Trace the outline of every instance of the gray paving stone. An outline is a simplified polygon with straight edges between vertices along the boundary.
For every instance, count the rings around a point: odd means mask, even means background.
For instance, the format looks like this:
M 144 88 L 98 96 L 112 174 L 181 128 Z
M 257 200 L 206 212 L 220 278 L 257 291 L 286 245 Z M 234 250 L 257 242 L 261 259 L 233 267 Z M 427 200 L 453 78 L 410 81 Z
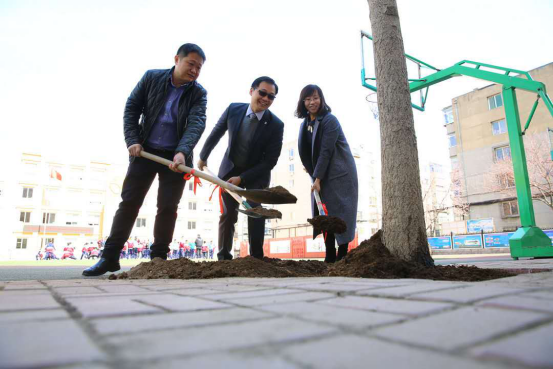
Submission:
M 440 301 L 449 301 L 463 303 L 468 303 L 476 301 L 504 295 L 515 294 L 524 291 L 521 289 L 509 288 L 491 285 L 485 285 L 475 284 L 477 285 L 472 285 L 462 288 L 457 288 L 439 291 L 420 293 L 414 294 L 409 297 L 416 298 Z
M 107 337 L 107 341 L 116 347 L 120 355 L 127 360 L 136 360 L 162 358 L 166 358 L 174 356 L 185 356 L 192 353 L 205 354 L 213 352 L 214 348 L 219 352 L 230 349 L 236 349 L 259 345 L 259 346 L 294 340 L 307 339 L 334 332 L 334 328 L 326 327 L 315 324 L 285 318 L 267 319 L 258 321 L 216 326 L 180 329 L 158 332 L 132 334 L 129 338 L 134 344 L 130 346 L 124 336 Z M 147 350 L 137 350 L 136 347 L 147 347 Z M 174 348 L 176 340 L 178 340 L 178 349 Z
M 10 296 L 14 296 L 33 295 L 42 295 L 47 294 L 48 296 L 51 292 L 47 289 L 12 289 L 8 290 L 4 290 L 0 291 L 0 298 Z
M 483 306 L 498 307 L 529 310 L 548 313 L 553 314 L 553 299 L 549 300 L 544 299 L 540 299 L 528 296 L 522 295 L 516 295 L 514 296 L 506 296 L 483 301 L 477 304 Z
M 25 284 L 12 282 L 7 282 L 4 287 L 4 291 L 17 290 L 45 290 L 48 288 L 47 287 L 39 283 L 29 283 Z
M 170 329 L 219 324 L 233 322 L 247 321 L 275 317 L 271 314 L 242 308 L 229 308 L 231 309 L 198 311 L 182 313 L 172 313 L 154 314 L 130 317 L 113 318 L 97 319 L 90 321 L 98 333 L 104 335 L 134 333 L 145 331 Z
M 484 345 L 476 348 L 470 352 L 476 356 L 486 358 L 501 358 L 512 361 L 531 366 L 553 367 L 553 323 L 536 328 L 529 331 L 523 332 L 493 343 Z
M 232 303 L 243 306 L 260 306 L 265 305 L 286 303 L 290 302 L 307 301 L 312 301 L 324 299 L 332 298 L 336 295 L 330 293 L 312 292 L 302 292 L 300 293 L 284 294 L 251 298 L 229 299 L 221 300 L 230 303 Z
M 170 295 L 157 295 L 155 296 L 144 296 L 134 299 L 137 301 L 144 302 L 151 305 L 161 307 L 173 311 L 187 311 L 213 309 L 222 309 L 232 307 L 230 305 L 219 302 L 204 300 L 188 296 Z
M 305 302 L 297 302 L 284 304 L 268 305 L 259 307 L 261 310 L 286 316 L 295 316 L 310 321 L 341 326 L 349 328 L 362 329 L 378 325 L 398 322 L 406 318 L 397 315 L 350 309 L 320 304 Z
M 407 285 L 397 286 L 392 286 L 385 288 L 372 289 L 365 291 L 361 291 L 355 294 L 359 295 L 388 296 L 401 297 L 423 292 L 427 292 L 447 289 L 463 287 L 467 285 L 463 283 L 455 283 L 447 282 L 433 281 L 430 283 L 420 283 Z
M 164 293 L 168 293 L 180 295 L 185 296 L 197 296 L 215 294 L 219 294 L 225 291 L 223 291 L 219 289 L 197 288 L 178 288 L 174 289 L 171 289 L 163 290 Z
M 498 335 L 517 330 L 531 323 L 535 323 L 548 317 L 544 314 L 524 311 L 517 311 L 476 307 L 465 307 L 460 309 L 446 312 L 384 328 L 376 329 L 377 336 L 414 344 L 449 350 L 467 347 L 478 344 Z
M 38 324 L 32 322 L 9 325 L 0 325 L 0 368 L 17 368 L 36 367 L 59 366 L 76 363 L 82 363 L 104 359 L 104 354 L 99 351 L 94 344 L 82 331 L 73 320 L 63 320 L 59 321 L 49 321 Z
M 135 293 L 137 294 L 142 293 L 146 293 L 151 292 L 151 291 L 145 288 L 143 288 L 139 286 L 128 284 L 130 285 L 98 285 L 97 288 L 108 293 Z
M 549 291 L 545 290 L 543 291 L 539 291 L 529 292 L 521 294 L 521 296 L 526 296 L 538 299 L 545 300 L 553 300 L 553 291 Z
M 51 295 L 47 294 L 34 294 L 28 295 L 11 295 L 7 296 L 3 295 L 0 299 L 0 311 L 2 311 L 40 309 L 58 308 L 61 306 L 54 299 Z
M 69 318 L 69 314 L 65 310 L 59 309 L 53 309 L 49 310 L 36 310 L 16 312 L 10 312 L 0 313 L 0 324 L 9 324 L 22 322 L 27 321 L 45 321 L 55 319 L 60 319 Z
M 114 316 L 131 314 L 163 312 L 163 310 L 155 307 L 146 305 L 140 302 L 134 301 L 129 298 L 120 297 L 106 298 L 82 298 L 67 298 L 66 301 L 75 308 L 83 317 L 88 318 L 106 316 Z
M 420 301 L 415 301 L 359 296 L 346 296 L 318 302 L 318 303 L 347 308 L 399 314 L 413 316 L 440 311 L 451 307 L 453 305 L 446 303 Z
M 294 285 L 294 289 L 304 290 L 309 291 L 318 291 L 341 292 L 352 292 L 361 291 L 373 288 L 380 288 L 381 286 L 377 284 L 359 284 L 337 283 L 314 283 L 310 284 L 298 284 Z
M 232 291 L 224 293 L 206 294 L 203 298 L 214 300 L 220 300 L 237 299 L 259 297 L 271 296 L 285 294 L 304 292 L 300 290 L 286 289 L 272 289 L 265 287 L 261 289 L 250 291 Z
M 203 355 L 188 359 L 186 358 L 167 361 L 155 362 L 155 367 L 167 369 L 197 368 L 206 369 L 234 368 L 247 369 L 299 369 L 300 367 L 275 355 L 265 354 L 261 356 L 248 355 L 241 353 L 229 353 L 227 354 Z M 153 364 L 145 363 L 142 368 L 151 368 Z
M 58 293 L 58 294 L 63 296 L 76 295 L 84 295 L 95 294 L 99 295 L 102 294 L 106 294 L 101 290 L 96 287 L 92 286 L 83 286 L 81 287 L 64 287 L 54 288 L 54 292 Z
M 470 359 L 464 359 L 428 351 L 416 349 L 382 341 L 372 338 L 350 335 L 341 335 L 325 339 L 299 344 L 291 345 L 280 352 L 283 356 L 310 368 L 320 368 L 351 369 L 384 368 L 435 369 L 452 369 L 491 369 L 500 367 L 493 364 L 482 364 Z

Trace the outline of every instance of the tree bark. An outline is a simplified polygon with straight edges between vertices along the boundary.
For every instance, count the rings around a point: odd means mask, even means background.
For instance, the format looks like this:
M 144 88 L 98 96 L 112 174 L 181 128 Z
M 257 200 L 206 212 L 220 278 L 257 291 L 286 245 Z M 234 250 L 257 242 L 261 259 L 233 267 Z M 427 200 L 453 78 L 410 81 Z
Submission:
M 392 254 L 399 258 L 429 266 L 435 264 L 430 254 L 426 233 L 419 169 L 418 153 L 407 73 L 407 68 L 396 0 L 368 0 L 373 39 L 375 65 L 381 141 L 383 216 L 383 241 Z

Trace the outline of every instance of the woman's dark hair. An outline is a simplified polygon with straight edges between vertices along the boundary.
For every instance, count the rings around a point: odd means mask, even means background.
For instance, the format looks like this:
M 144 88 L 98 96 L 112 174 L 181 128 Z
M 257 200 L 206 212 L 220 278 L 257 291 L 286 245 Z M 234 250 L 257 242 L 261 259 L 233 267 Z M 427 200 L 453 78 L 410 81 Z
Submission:
M 202 58 L 204 62 L 206 61 L 206 57 L 204 52 L 198 45 L 191 43 L 187 43 L 182 45 L 181 45 L 178 50 L 176 55 L 180 55 L 184 57 L 191 53 L 196 53 Z
M 331 108 L 327 105 L 321 88 L 316 85 L 311 84 L 306 86 L 302 89 L 295 113 L 295 116 L 299 118 L 305 118 L 309 116 L 309 112 L 308 112 L 304 102 L 305 99 L 311 96 L 316 92 L 317 92 L 320 98 L 321 102 L 317 115 L 321 115 L 324 111 L 328 113 L 331 112 Z
M 262 82 L 267 82 L 265 83 L 271 84 L 275 86 L 275 95 L 278 94 L 278 86 L 275 81 L 271 78 L 267 76 L 261 76 L 263 77 L 259 77 L 254 80 L 251 86 L 254 90 L 257 89 Z

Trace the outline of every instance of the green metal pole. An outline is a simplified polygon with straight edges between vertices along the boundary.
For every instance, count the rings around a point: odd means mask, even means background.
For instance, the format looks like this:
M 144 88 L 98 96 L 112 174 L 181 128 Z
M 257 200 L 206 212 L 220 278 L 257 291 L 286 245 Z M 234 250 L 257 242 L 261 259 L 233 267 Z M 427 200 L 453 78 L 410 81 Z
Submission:
M 514 87 L 504 86 L 502 92 L 507 123 L 511 154 L 515 180 L 521 224 L 521 228 L 518 229 L 509 240 L 511 255 L 515 260 L 521 257 L 553 257 L 553 247 L 549 238 L 536 224 L 526 160 L 517 101 Z
M 503 92 L 504 107 L 507 123 L 511 155 L 513 165 L 515 182 L 517 193 L 521 223 L 522 227 L 535 226 L 535 217 L 533 209 L 532 199 L 526 161 L 523 138 L 521 130 L 517 100 L 514 88 L 504 87 Z

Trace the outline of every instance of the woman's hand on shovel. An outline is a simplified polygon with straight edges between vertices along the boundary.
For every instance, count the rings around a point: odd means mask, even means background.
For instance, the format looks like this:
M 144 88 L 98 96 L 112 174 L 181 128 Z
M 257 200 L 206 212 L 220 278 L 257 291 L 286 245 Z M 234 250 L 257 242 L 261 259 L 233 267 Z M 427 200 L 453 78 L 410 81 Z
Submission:
M 312 191 L 317 190 L 315 191 L 320 192 L 321 190 L 321 186 L 320 182 L 321 182 L 319 178 L 317 178 L 314 182 L 311 189 Z

